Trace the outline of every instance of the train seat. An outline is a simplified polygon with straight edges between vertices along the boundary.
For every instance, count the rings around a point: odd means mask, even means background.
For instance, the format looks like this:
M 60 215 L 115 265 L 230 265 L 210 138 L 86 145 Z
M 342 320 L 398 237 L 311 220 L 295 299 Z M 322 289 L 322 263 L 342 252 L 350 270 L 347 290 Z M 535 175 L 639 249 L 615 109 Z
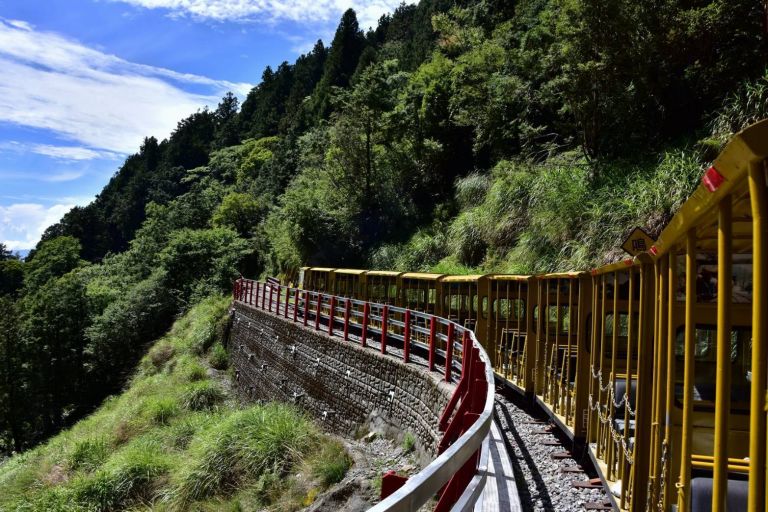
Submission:
M 713 479 L 706 477 L 696 477 L 691 480 L 691 508 L 690 512 L 708 512 L 712 510 Z M 730 511 L 741 511 L 747 509 L 748 486 L 748 480 L 728 479 L 728 487 L 726 501 L 726 508 Z
M 631 380 L 629 392 L 627 392 L 626 383 L 626 379 L 619 377 L 614 384 L 614 396 L 616 402 L 621 402 L 621 406 L 614 409 L 613 422 L 613 426 L 616 431 L 623 433 L 626 427 L 625 420 L 625 416 L 626 404 L 623 399 L 626 392 L 631 412 L 635 410 L 635 401 L 637 382 L 636 378 Z M 629 435 L 633 437 L 635 429 L 635 419 L 629 418 Z

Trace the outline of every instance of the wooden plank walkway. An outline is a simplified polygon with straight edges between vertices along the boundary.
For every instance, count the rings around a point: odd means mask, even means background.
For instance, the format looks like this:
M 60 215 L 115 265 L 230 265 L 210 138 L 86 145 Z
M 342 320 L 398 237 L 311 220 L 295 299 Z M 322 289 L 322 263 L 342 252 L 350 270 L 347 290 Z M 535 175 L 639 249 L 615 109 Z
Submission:
M 475 512 L 521 512 L 522 508 L 511 462 L 505 446 L 505 441 L 495 420 L 491 428 L 491 437 L 489 445 L 489 454 L 488 473 L 485 488 L 474 508 Z

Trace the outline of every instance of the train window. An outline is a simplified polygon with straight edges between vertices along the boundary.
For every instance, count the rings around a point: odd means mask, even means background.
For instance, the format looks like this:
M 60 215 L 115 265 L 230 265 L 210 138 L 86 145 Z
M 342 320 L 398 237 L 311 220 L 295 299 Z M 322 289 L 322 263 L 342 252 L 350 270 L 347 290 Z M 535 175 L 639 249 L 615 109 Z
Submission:
M 520 320 L 524 318 L 525 312 L 525 301 L 521 299 L 495 299 L 493 302 L 493 314 L 495 319 L 500 320 Z
M 627 351 L 627 338 L 629 323 L 629 317 L 628 313 L 621 313 L 620 311 L 618 321 L 618 328 L 617 345 L 616 350 L 618 354 L 626 355 Z M 612 354 L 612 349 L 614 316 L 612 312 L 606 313 L 605 317 L 604 340 L 605 354 Z M 637 357 L 637 351 L 638 341 L 637 337 L 638 331 L 638 314 L 633 312 L 632 319 L 633 359 Z
M 407 288 L 403 290 L 405 296 L 405 300 L 407 305 L 420 304 L 425 304 L 426 290 L 423 289 Z
M 484 296 L 482 300 L 482 316 L 483 318 L 487 318 L 489 309 L 489 300 L 487 296 Z
M 373 284 L 369 286 L 369 298 L 373 301 L 377 301 L 382 300 L 386 298 L 386 286 L 382 284 Z
M 713 408 L 715 400 L 717 327 L 713 325 L 697 325 L 695 331 L 694 401 L 702 403 L 695 405 L 698 409 L 709 410 Z M 752 342 L 751 327 L 736 327 L 732 328 L 730 340 L 731 376 L 731 392 L 732 410 L 748 412 L 751 381 L 751 364 Z M 683 384 L 682 377 L 683 373 L 685 338 L 685 330 L 683 326 L 677 329 L 675 344 L 676 366 L 676 373 L 678 380 L 675 393 L 679 406 L 683 396 Z
M 697 265 L 696 288 L 697 302 L 704 303 L 715 303 L 717 299 L 717 254 L 699 253 L 697 257 Z M 734 254 L 732 267 L 733 291 L 732 303 L 752 303 L 752 254 Z M 677 257 L 677 290 L 676 297 L 678 301 L 685 301 L 685 254 Z
M 570 323 L 568 319 L 569 306 L 565 305 L 560 306 L 559 316 L 557 305 L 549 305 L 548 310 L 549 334 L 554 336 L 559 324 L 559 334 L 567 334 Z
M 539 311 L 539 306 L 535 305 L 532 313 L 533 319 L 532 328 L 533 332 L 537 332 L 538 327 Z

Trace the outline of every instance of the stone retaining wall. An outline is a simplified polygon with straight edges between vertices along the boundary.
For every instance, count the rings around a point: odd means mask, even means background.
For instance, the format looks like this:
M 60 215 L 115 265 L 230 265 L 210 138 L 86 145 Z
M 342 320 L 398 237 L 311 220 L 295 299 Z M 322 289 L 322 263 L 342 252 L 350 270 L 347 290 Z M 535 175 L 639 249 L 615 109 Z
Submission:
M 363 428 L 378 432 L 401 441 L 407 431 L 415 436 L 422 459 L 431 459 L 441 436 L 437 429 L 438 420 L 455 387 L 441 381 L 438 374 L 412 364 L 407 365 L 391 356 L 385 356 L 373 348 L 362 348 L 357 343 L 347 342 L 240 303 L 235 303 L 229 347 L 239 393 L 247 400 L 270 400 L 295 403 L 315 417 L 329 431 L 347 436 L 354 436 Z

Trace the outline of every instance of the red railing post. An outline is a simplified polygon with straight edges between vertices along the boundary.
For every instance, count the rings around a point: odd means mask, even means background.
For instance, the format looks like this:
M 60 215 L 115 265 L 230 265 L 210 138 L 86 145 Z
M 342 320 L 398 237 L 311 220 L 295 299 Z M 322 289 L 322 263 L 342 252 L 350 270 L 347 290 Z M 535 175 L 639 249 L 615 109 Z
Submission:
M 299 291 L 296 287 L 296 289 L 294 289 L 294 305 L 293 318 L 293 322 L 296 323 L 298 318 L 298 307 L 299 295 Z
M 430 319 L 429 349 L 428 364 L 429 371 L 433 371 L 435 366 L 435 350 L 436 328 L 436 320 L 435 316 L 431 316 Z
M 322 298 L 322 294 L 321 293 L 317 293 L 317 304 L 316 311 L 315 326 L 315 330 L 319 330 L 321 311 Z
M 248 281 L 247 294 L 247 302 L 250 306 L 252 304 L 253 288 L 253 281 Z
M 275 313 L 278 317 L 280 314 L 280 310 L 282 290 L 280 285 L 278 285 L 277 288 L 277 293 L 276 306 Z
M 286 294 L 284 306 L 284 318 L 288 319 L 289 317 L 288 310 L 289 312 L 290 294 L 290 289 L 287 285 L 285 288 Z
M 238 297 L 239 279 L 235 281 L 233 285 L 233 301 L 236 301 Z
M 453 340 L 455 325 L 453 322 L 449 322 L 448 327 L 446 346 L 445 353 L 445 382 L 451 382 L 452 365 L 453 349 Z
M 404 337 L 403 354 L 404 362 L 407 363 L 409 362 L 410 352 L 410 343 L 411 317 L 411 313 L 409 309 L 405 310 L 404 325 Z
M 336 297 L 331 295 L 330 302 L 330 311 L 328 327 L 328 335 L 333 336 L 334 321 L 335 317 Z
M 350 318 L 351 300 L 350 298 L 346 298 L 345 302 L 344 325 L 344 338 L 343 336 L 344 341 L 349 341 L 349 322 Z
M 309 291 L 305 291 L 304 296 L 304 300 L 303 321 L 303 326 L 307 326 L 308 322 L 309 300 Z
M 255 283 L 255 291 L 253 304 L 254 306 L 258 307 L 259 303 L 260 284 L 257 280 Z
M 269 296 L 268 311 L 271 312 L 272 312 L 273 295 L 274 289 L 274 285 L 272 284 L 270 284 L 270 291 Z
M 266 295 L 266 291 L 267 285 L 265 281 L 261 286 L 262 292 L 261 305 L 261 309 L 264 310 L 265 309 Z
M 382 311 L 381 339 L 381 353 L 386 355 L 387 351 L 386 346 L 387 340 L 388 316 L 389 306 L 384 304 Z
M 370 306 L 369 302 L 366 302 L 364 305 L 362 326 L 361 335 L 361 346 L 366 348 L 367 342 L 367 330 L 369 318 Z

